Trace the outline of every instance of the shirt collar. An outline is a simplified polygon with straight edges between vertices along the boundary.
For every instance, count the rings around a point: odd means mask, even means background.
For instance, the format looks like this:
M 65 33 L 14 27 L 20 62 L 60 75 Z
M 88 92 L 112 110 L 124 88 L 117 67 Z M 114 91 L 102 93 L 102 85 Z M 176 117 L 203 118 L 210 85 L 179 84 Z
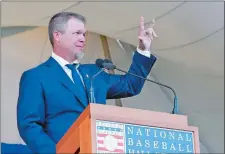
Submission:
M 52 57 L 59 63 L 61 67 L 65 67 L 67 64 L 71 64 L 70 63 L 61 57 L 57 55 L 53 52 L 52 53 Z M 80 62 L 76 60 L 72 63 L 75 64 L 73 63 L 77 64 L 78 64 L 78 65 L 75 66 L 78 67 L 79 67 L 79 63 Z

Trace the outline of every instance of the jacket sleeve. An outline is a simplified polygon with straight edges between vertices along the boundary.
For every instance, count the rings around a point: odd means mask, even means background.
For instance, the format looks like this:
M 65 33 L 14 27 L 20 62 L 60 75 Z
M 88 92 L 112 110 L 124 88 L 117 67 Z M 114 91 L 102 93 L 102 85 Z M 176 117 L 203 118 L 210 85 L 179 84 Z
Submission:
M 106 81 L 109 86 L 110 84 L 109 89 L 107 94 L 107 98 L 109 99 L 113 99 L 129 97 L 139 94 L 144 86 L 145 80 L 131 75 L 130 74 L 120 75 L 115 75 L 107 74 L 109 75 L 105 75 Z M 145 56 L 141 54 L 136 51 L 133 56 L 132 63 L 128 71 L 130 73 L 132 73 L 140 76 L 146 78 L 150 72 L 153 66 L 157 59 L 154 55 L 151 54 L 150 58 Z
M 44 131 L 45 115 L 45 111 L 44 98 L 42 86 L 40 81 L 37 76 L 38 75 L 33 73 L 33 72 L 28 71 L 24 73 L 23 72 L 20 82 L 19 94 L 17 106 L 17 124 L 20 135 L 29 148 L 29 149 L 35 153 L 56 153 L 56 145 Z

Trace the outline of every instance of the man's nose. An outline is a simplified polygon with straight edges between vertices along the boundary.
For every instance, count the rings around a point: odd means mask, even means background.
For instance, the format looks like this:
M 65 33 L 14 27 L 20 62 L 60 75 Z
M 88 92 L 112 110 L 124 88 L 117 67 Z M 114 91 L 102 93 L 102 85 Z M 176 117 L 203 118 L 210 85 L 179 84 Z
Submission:
M 79 41 L 80 40 L 81 42 L 85 42 L 86 40 L 85 36 L 84 35 L 80 35 Z

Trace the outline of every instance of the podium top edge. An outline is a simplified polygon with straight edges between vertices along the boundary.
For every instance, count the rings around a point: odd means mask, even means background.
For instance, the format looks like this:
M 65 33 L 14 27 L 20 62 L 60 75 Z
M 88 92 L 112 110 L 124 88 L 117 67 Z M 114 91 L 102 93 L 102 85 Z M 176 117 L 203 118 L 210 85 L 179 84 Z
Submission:
M 137 109 L 125 107 L 121 107 L 109 105 L 105 105 L 99 104 L 90 103 L 89 107 L 89 111 L 90 117 L 95 118 L 93 119 L 109 120 L 121 122 L 132 122 L 138 124 L 144 124 L 159 123 L 166 125 L 170 125 L 186 127 L 188 126 L 187 116 L 185 115 L 180 115 L 172 114 L 164 112 L 160 112 L 147 110 Z

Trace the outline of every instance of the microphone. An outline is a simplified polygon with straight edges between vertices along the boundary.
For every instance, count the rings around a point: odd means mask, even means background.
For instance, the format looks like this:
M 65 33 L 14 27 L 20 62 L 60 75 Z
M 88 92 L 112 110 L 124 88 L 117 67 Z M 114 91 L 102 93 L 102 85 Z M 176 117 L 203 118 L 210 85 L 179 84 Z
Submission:
M 96 76 L 97 76 L 103 71 L 106 69 L 106 66 L 102 65 L 104 64 L 104 60 L 100 59 L 97 59 L 95 63 L 95 64 L 101 68 L 103 68 L 93 76 L 92 75 L 91 82 L 90 91 L 90 95 L 89 102 L 92 103 L 96 103 L 95 96 L 94 95 L 94 91 L 93 82 Z
M 173 92 L 174 96 L 174 105 L 173 109 L 172 114 L 178 114 L 179 110 L 178 112 L 178 100 L 175 90 L 171 87 L 167 85 L 151 80 L 147 78 L 142 77 L 132 73 L 122 70 L 118 68 L 113 64 L 111 60 L 105 59 L 103 63 L 103 66 L 108 66 L 104 68 L 106 68 L 106 69 L 110 68 L 111 69 L 115 69 L 121 72 L 123 72 L 139 78 L 143 79 L 148 81 L 159 85 L 165 87 L 169 89 Z M 100 64 L 99 66 L 101 67 Z
M 103 59 L 97 61 L 99 61 L 99 62 L 95 64 L 98 65 L 96 66 L 103 67 L 108 70 L 112 70 L 116 68 L 115 65 L 112 64 L 112 61 L 111 61 L 107 59 L 101 60 Z M 102 62 L 100 62 L 100 61 L 101 61 Z

